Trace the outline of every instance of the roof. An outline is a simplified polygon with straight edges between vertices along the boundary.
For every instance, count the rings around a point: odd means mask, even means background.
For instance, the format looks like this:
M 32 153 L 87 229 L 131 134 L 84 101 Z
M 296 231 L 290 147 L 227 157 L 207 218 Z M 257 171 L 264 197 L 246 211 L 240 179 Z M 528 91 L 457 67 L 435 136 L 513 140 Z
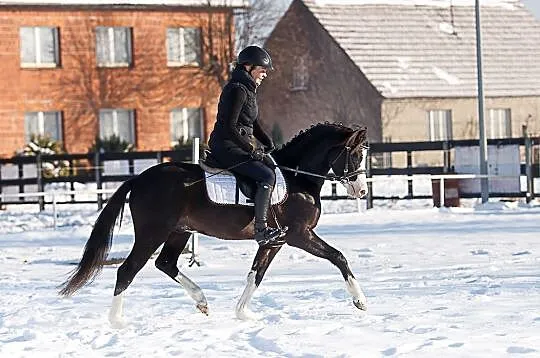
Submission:
M 244 7 L 248 6 L 248 0 L 114 0 L 110 1 L 106 0 L 0 0 L 0 5 L 28 5 L 37 6 L 86 6 L 206 6 L 229 7 Z
M 474 1 L 456 0 L 340 0 L 303 0 L 304 4 L 384 97 L 391 98 L 430 97 L 470 97 L 477 95 L 475 14 Z M 485 96 L 525 96 L 540 95 L 540 22 L 517 0 L 484 0 L 482 4 L 481 15 L 484 81 Z

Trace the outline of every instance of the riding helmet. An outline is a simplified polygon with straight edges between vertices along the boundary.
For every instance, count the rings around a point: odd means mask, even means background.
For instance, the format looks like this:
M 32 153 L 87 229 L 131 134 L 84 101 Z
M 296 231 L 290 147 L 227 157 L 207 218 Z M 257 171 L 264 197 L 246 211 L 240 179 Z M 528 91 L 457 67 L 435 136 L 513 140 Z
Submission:
M 246 64 L 265 67 L 270 70 L 274 70 L 272 63 L 272 59 L 267 51 L 261 47 L 252 45 L 245 48 L 240 52 L 238 56 L 237 63 L 241 65 Z

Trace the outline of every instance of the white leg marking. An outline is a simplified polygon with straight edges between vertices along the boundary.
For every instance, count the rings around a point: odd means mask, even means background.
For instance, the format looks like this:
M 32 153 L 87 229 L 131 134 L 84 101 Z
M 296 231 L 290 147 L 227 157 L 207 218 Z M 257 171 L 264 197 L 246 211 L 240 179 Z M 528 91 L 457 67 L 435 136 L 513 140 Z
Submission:
M 260 316 L 256 314 L 249 309 L 249 305 L 254 292 L 256 291 L 255 279 L 256 271 L 250 271 L 247 277 L 247 284 L 245 288 L 241 297 L 236 306 L 236 315 L 238 319 L 245 320 L 253 320 L 260 319 Z
M 196 303 L 197 308 L 204 314 L 208 314 L 208 306 L 206 298 L 203 292 L 199 286 L 192 281 L 186 276 L 180 272 L 179 272 L 177 276 L 173 279 L 182 285 L 189 295 Z
M 109 321 L 114 328 L 122 328 L 126 326 L 125 322 L 123 320 L 123 293 L 113 297 L 111 308 L 109 312 Z
M 350 276 L 347 278 L 346 285 L 347 289 L 349 293 L 353 296 L 353 302 L 355 306 L 361 310 L 367 310 L 367 300 L 358 283 L 356 279 Z

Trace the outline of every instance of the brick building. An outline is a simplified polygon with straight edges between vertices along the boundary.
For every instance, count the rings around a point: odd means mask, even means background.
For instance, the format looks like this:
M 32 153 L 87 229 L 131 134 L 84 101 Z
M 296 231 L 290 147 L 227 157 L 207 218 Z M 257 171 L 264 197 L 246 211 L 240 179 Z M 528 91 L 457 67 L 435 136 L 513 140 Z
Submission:
M 175 143 L 195 135 L 205 138 L 213 126 L 217 101 L 221 85 L 226 78 L 228 64 L 233 56 L 234 9 L 245 5 L 243 0 L 229 1 L 178 0 L 172 1 L 96 1 L 59 0 L 33 1 L 1 1 L 0 6 L 0 118 L 0 156 L 10 156 L 23 147 L 31 135 L 47 135 L 62 142 L 67 152 L 86 152 L 98 136 L 105 138 L 114 134 L 132 143 L 140 150 L 168 149 Z

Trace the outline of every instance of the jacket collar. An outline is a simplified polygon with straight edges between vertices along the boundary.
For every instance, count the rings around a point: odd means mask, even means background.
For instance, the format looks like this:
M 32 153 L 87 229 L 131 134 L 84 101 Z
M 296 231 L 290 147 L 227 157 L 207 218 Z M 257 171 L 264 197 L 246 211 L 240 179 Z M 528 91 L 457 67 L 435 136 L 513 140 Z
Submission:
M 236 66 L 232 73 L 231 80 L 233 82 L 238 82 L 244 85 L 250 90 L 254 92 L 256 91 L 256 86 L 257 88 L 255 81 L 242 65 L 237 65 L 239 66 Z

